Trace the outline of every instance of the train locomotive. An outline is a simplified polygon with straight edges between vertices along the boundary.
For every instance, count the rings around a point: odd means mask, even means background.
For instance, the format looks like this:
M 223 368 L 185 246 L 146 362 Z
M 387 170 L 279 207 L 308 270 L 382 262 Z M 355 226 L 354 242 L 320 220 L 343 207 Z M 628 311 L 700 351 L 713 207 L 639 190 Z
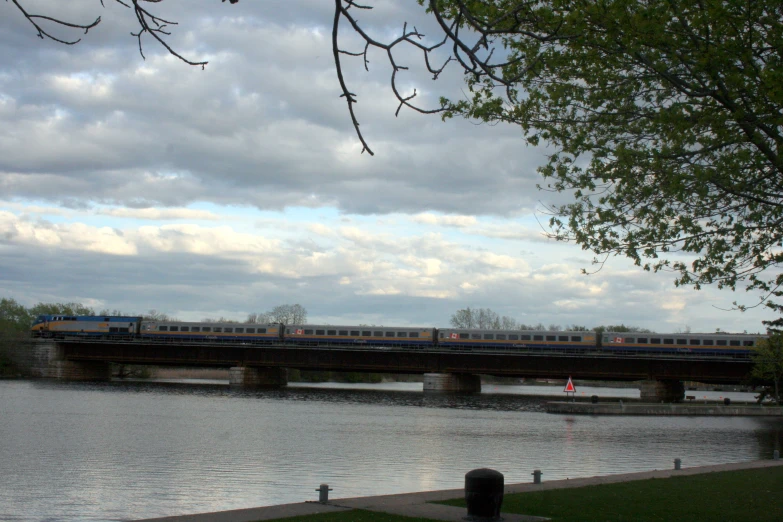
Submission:
M 720 356 L 747 359 L 762 336 L 744 334 L 636 333 L 582 331 L 544 331 L 411 327 L 349 326 L 274 323 L 266 324 L 145 320 L 141 317 L 101 316 L 39 315 L 33 322 L 31 333 L 34 338 L 51 338 L 60 340 L 133 341 L 172 343 L 236 343 L 248 345 L 282 345 L 294 348 L 304 346 L 332 348 L 468 351 L 492 353 L 558 352 L 563 353 L 594 353 L 626 355 L 660 354 Z

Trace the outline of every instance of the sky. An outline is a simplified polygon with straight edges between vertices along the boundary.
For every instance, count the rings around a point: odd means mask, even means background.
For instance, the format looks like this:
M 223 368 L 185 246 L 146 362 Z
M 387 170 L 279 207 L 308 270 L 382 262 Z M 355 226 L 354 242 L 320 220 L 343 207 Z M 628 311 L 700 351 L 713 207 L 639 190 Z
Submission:
M 142 39 L 144 58 L 140 56 L 133 11 L 109 0 L 21 0 L 27 11 L 86 24 L 101 15 L 101 23 L 87 34 L 44 25 L 60 38 L 83 38 L 72 47 L 42 39 L 12 2 L 0 2 L 0 295 L 30 307 L 39 302 L 74 302 L 138 315 L 154 309 L 185 321 L 221 317 L 239 320 L 282 304 L 302 304 L 313 324 L 447 327 L 452 314 L 463 307 L 488 308 L 526 324 L 595 326 L 619 323 L 664 332 L 763 331 L 762 320 L 775 317 L 761 306 L 739 313 L 731 303 L 755 305 L 760 297 L 750 292 L 675 287 L 673 273 L 646 273 L 624 258 L 611 258 L 598 270 L 589 251 L 546 238 L 547 206 L 567 202 L 566 196 L 537 189 L 547 149 L 527 145 L 519 128 L 399 111 L 390 87 L 391 67 L 382 52 L 370 52 L 367 72 L 361 59 L 343 56 L 345 81 L 358 98 L 356 112 L 363 134 L 376 155 L 362 154 L 336 75 L 331 46 L 332 2 L 313 0 L 222 3 L 217 0 L 168 0 L 147 7 L 171 22 L 167 42 L 188 59 L 209 61 L 203 69 L 182 63 L 148 37 Z M 424 70 L 420 52 L 402 48 L 395 58 L 410 69 L 399 73 L 397 86 L 427 108 L 436 108 L 440 95 L 458 99 L 466 93 L 460 71 L 451 67 L 435 82 Z M 417 27 L 431 44 L 442 36 L 415 1 L 374 1 L 375 9 L 357 14 L 370 35 L 385 42 L 400 36 L 404 22 Z M 340 38 L 343 48 L 359 52 L 364 47 L 347 29 Z

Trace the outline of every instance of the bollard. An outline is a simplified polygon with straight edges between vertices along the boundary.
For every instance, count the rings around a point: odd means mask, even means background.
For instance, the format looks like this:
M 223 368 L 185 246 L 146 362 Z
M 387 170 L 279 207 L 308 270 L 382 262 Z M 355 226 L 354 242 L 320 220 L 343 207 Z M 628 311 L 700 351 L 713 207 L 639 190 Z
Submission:
M 465 476 L 465 498 L 467 506 L 467 520 L 478 522 L 485 522 L 500 521 L 500 509 L 503 501 L 504 477 L 500 472 L 486 468 L 469 471 Z
M 779 450 L 774 450 L 773 453 L 773 460 L 779 460 L 780 456 L 780 454 Z
M 725 406 L 729 406 L 731 402 L 731 399 L 727 397 L 725 398 L 724 399 L 724 404 Z
M 319 503 L 326 504 L 328 503 L 328 492 L 333 490 L 326 484 L 321 484 L 319 488 L 314 491 L 319 492 Z
M 592 395 L 591 398 L 591 402 L 594 404 L 598 403 L 599 399 L 600 398 L 596 395 Z
M 540 470 L 535 470 L 532 474 L 534 478 L 533 479 L 533 483 L 536 484 L 541 484 L 541 479 L 542 471 Z
M 681 468 L 681 459 L 677 458 L 675 459 L 674 460 L 674 469 L 676 470 L 680 470 Z

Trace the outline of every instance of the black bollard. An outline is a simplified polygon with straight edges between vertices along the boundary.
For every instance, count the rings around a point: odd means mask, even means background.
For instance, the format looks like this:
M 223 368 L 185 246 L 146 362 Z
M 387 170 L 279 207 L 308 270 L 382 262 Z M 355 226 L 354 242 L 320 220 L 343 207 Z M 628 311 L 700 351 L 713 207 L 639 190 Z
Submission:
M 725 398 L 724 399 L 724 405 L 729 406 L 731 402 L 731 399 L 727 397 Z
M 467 520 L 478 522 L 490 522 L 502 520 L 499 515 L 503 499 L 504 485 L 504 476 L 500 472 L 486 468 L 469 471 L 465 476 L 465 496 L 467 507 Z
M 600 398 L 596 395 L 592 395 L 591 398 L 591 402 L 594 404 L 598 403 L 599 399 Z

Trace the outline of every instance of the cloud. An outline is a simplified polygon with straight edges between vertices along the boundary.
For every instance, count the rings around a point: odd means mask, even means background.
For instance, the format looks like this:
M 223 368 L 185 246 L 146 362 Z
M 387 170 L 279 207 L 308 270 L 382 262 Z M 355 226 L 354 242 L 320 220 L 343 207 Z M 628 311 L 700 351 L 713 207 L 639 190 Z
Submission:
M 234 7 L 212 1 L 195 7 L 185 0 L 172 0 L 149 7 L 177 23 L 167 41 L 189 58 L 209 60 L 205 69 L 187 66 L 149 39 L 143 39 L 144 60 L 138 54 L 133 13 L 118 3 L 40 1 L 40 11 L 78 21 L 103 20 L 74 47 L 40 40 L 12 4 L 0 2 L 0 293 L 30 305 L 40 301 L 77 301 L 138 313 L 153 308 L 190 320 L 230 312 L 237 317 L 295 301 L 307 306 L 312 320 L 335 324 L 446 325 L 452 312 L 466 306 L 487 307 L 530 324 L 632 324 L 660 330 L 688 324 L 694 329 L 753 329 L 768 313 L 760 308 L 741 315 L 716 310 L 736 298 L 731 294 L 675 288 L 667 274 L 646 274 L 618 259 L 590 277 L 579 272 L 592 258 L 575 245 L 552 243 L 540 228 L 541 208 L 567 201 L 567 195 L 537 191 L 538 168 L 546 159 L 546 149 L 525 146 L 519 128 L 437 118 L 402 109 L 390 91 L 391 68 L 381 52 L 371 52 L 368 72 L 361 58 L 343 57 L 345 80 L 358 97 L 357 116 L 376 156 L 363 155 L 336 78 L 330 44 L 333 5 L 313 0 L 292 3 L 282 10 L 273 2 L 243 2 Z M 463 97 L 462 74 L 449 68 L 436 83 L 422 66 L 418 50 L 400 52 L 399 86 L 427 107 L 437 107 L 439 96 Z M 405 20 L 435 41 L 439 31 L 416 3 L 384 2 L 363 17 L 366 29 L 378 39 L 396 39 Z M 361 51 L 357 40 L 344 32 L 341 46 Z

